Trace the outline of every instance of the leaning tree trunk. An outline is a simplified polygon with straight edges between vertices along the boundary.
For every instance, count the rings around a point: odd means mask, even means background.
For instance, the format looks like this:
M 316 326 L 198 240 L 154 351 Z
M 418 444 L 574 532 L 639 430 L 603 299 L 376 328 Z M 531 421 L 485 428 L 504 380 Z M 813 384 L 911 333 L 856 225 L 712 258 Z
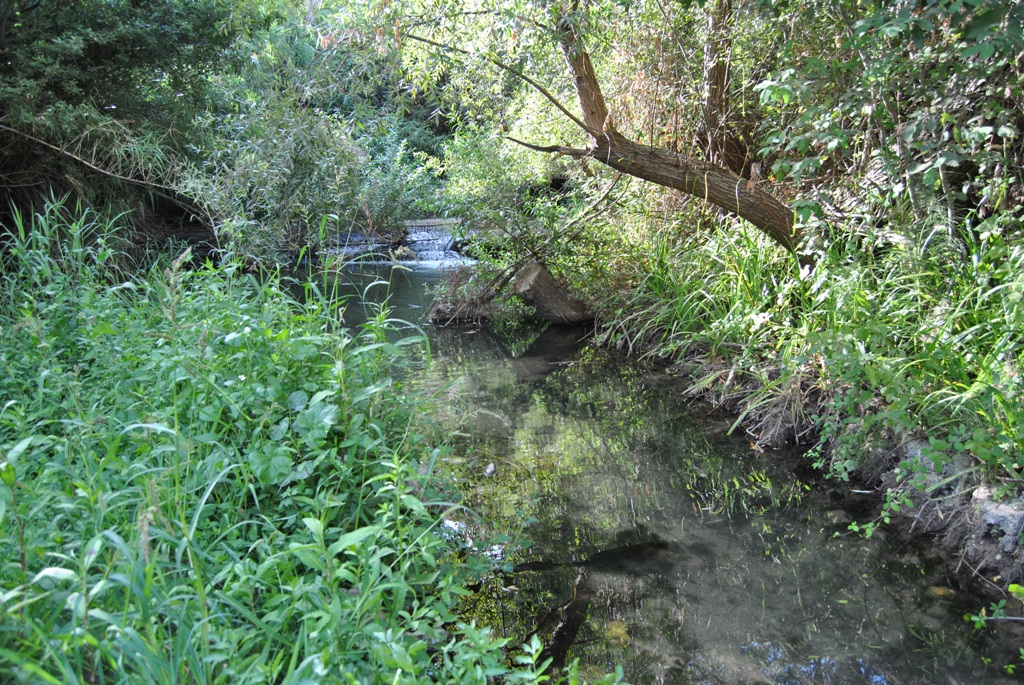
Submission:
M 538 314 L 551 323 L 562 325 L 571 325 L 588 323 L 594 321 L 594 314 L 586 305 L 571 297 L 563 286 L 559 283 L 545 266 L 537 262 L 532 262 L 521 269 L 516 276 L 514 287 L 516 293 L 537 310 Z
M 721 165 L 694 160 L 671 150 L 644 145 L 628 139 L 617 131 L 606 104 L 589 55 L 580 44 L 574 29 L 563 24 L 559 36 L 560 45 L 570 73 L 583 115 L 583 123 L 592 140 L 586 151 L 561 146 L 531 147 L 573 156 L 588 156 L 624 173 L 699 197 L 747 220 L 788 250 L 795 251 L 800 238 L 795 231 L 792 210 L 774 197 Z

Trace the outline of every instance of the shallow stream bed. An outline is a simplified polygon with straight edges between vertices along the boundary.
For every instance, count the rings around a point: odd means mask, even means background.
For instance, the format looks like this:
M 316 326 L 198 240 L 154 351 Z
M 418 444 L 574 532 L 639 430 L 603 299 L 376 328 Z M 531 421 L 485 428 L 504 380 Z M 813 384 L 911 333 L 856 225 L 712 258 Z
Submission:
M 983 601 L 954 588 L 928 550 L 898 546 L 883 531 L 868 539 L 848 533 L 848 523 L 869 514 L 852 499 L 841 499 L 795 475 L 805 466 L 795 453 L 758 451 L 740 436 L 728 434 L 729 418 L 683 398 L 684 383 L 661 368 L 630 363 L 584 342 L 582 330 L 553 329 L 526 337 L 501 336 L 481 328 L 433 328 L 421 321 L 431 299 L 425 288 L 438 279 L 437 268 L 412 265 L 370 291 L 388 294 L 393 316 L 423 325 L 430 339 L 431 361 L 419 383 L 436 396 L 433 419 L 455 438 L 447 467 L 469 509 L 445 523 L 445 535 L 491 554 L 496 568 L 465 603 L 463 619 L 487 625 L 519 645 L 537 632 L 556 661 L 581 659 L 581 670 L 592 677 L 622 665 L 631 683 L 952 684 L 1011 682 L 1000 666 L 1014 662 L 1020 635 L 974 633 L 962 615 L 979 610 Z M 373 275 L 346 275 L 360 291 Z

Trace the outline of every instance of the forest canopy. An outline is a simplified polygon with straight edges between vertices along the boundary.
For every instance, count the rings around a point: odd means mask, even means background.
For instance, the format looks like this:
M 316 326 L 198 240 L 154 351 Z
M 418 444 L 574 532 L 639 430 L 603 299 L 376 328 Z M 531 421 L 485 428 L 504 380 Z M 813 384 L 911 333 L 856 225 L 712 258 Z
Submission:
M 454 132 L 496 135 L 560 156 L 602 163 L 745 217 L 784 247 L 814 251 L 829 235 L 902 203 L 917 218 L 941 210 L 953 230 L 974 230 L 986 219 L 1010 220 L 1021 199 L 1021 3 L 938 1 L 872 4 L 836 2 L 478 2 L 234 2 L 230 0 L 164 0 L 155 3 L 83 2 L 65 9 L 49 1 L 5 0 L 0 11 L 0 148 L 4 207 L 71 190 L 117 206 L 125 184 L 173 206 L 179 223 L 189 217 L 256 250 L 287 250 L 318 239 L 317 228 L 328 215 L 347 229 L 392 227 L 431 191 L 414 154 L 430 154 L 447 173 L 440 141 Z

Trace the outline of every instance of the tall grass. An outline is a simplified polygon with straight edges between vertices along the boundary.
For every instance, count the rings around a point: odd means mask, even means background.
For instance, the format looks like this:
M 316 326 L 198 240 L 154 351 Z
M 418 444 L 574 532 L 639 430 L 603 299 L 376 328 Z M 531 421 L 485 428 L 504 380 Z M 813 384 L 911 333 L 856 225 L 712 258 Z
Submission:
M 1018 490 L 1024 461 L 1024 420 L 1020 352 L 1024 339 L 1024 249 L 993 226 L 967 241 L 953 238 L 944 226 L 918 225 L 883 240 L 853 236 L 833 243 L 818 256 L 814 270 L 801 269 L 793 259 L 742 228 L 694 243 L 675 241 L 667 230 L 654 234 L 636 250 L 634 284 L 613 308 L 606 333 L 608 341 L 676 359 L 696 375 L 691 391 L 707 393 L 739 412 L 739 421 L 755 440 L 769 444 L 796 437 L 817 445 L 811 455 L 834 476 L 847 478 L 879 448 L 920 436 L 929 438 L 928 458 L 940 469 L 956 455 L 969 455 L 988 478 Z M 907 479 L 917 479 L 925 465 L 910 462 L 898 465 Z
M 466 569 L 436 526 L 452 505 L 437 493 L 434 468 L 444 448 L 421 428 L 424 398 L 398 391 L 393 379 L 404 363 L 403 346 L 420 344 L 416 336 L 395 341 L 384 315 L 353 331 L 338 328 L 338 302 L 321 296 L 297 302 L 287 295 L 276 278 L 259 281 L 234 266 L 189 268 L 189 253 L 165 259 L 141 276 L 125 278 L 102 239 L 114 226 L 85 211 L 70 223 L 60 202 L 44 212 L 13 222 L 0 282 L 0 681 L 40 683 L 354 683 L 485 682 L 497 676 L 537 683 L 543 666 L 529 659 L 514 671 L 505 663 L 502 646 L 485 628 L 457 623 L 455 611 Z

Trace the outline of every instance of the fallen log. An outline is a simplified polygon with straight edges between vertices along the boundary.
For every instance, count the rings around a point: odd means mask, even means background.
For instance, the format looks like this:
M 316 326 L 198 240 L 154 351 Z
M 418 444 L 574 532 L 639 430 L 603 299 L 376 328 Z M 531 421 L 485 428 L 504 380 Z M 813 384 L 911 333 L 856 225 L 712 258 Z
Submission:
M 587 305 L 570 296 L 566 289 L 559 283 L 545 266 L 538 262 L 532 262 L 523 267 L 516 275 L 514 286 L 515 293 L 534 308 L 541 317 L 554 324 L 567 325 L 585 324 L 594 321 L 594 313 Z

